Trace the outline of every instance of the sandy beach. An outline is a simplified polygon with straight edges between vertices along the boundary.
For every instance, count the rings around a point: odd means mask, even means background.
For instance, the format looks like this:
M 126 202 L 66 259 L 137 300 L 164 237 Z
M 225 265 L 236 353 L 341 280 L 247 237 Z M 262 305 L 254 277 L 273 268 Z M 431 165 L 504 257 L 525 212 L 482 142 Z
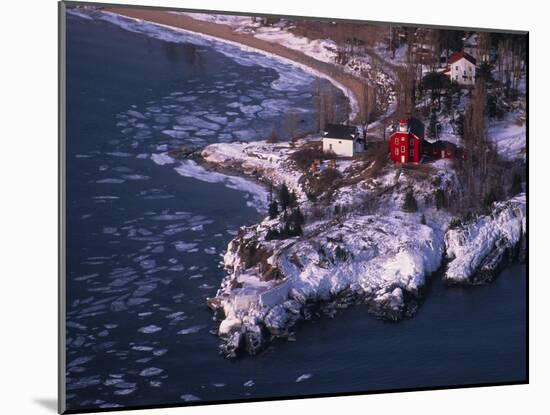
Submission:
M 365 87 L 364 81 L 347 73 L 342 69 L 336 66 L 313 58 L 302 53 L 279 44 L 266 41 L 255 37 L 251 34 L 239 33 L 234 32 L 230 26 L 197 20 L 185 15 L 175 14 L 165 11 L 151 10 L 135 8 L 122 8 L 110 7 L 103 10 L 133 18 L 145 20 L 155 23 L 178 28 L 234 42 L 291 60 L 295 62 L 308 67 L 332 79 L 343 86 L 352 94 L 360 108 L 362 104 L 361 99 L 362 95 L 360 91 Z

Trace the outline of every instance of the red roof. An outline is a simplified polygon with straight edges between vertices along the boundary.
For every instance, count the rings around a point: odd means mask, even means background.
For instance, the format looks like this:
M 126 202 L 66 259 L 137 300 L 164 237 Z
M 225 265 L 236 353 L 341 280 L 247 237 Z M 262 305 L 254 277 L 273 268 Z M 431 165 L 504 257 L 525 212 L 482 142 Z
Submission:
M 453 53 L 449 58 L 448 64 L 452 64 L 458 61 L 463 58 L 467 60 L 473 64 L 476 65 L 476 59 L 467 53 L 462 50 L 463 51 Z

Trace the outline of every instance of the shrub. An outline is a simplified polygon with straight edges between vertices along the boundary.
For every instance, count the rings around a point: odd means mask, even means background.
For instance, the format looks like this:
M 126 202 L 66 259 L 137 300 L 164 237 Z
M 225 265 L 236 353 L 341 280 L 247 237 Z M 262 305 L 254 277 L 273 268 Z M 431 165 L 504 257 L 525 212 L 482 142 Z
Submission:
M 452 218 L 449 224 L 449 228 L 451 228 L 451 229 L 460 227 L 462 225 L 462 221 L 459 217 L 456 217 Z
M 345 261 L 349 258 L 350 254 L 348 251 L 342 248 L 338 245 L 335 250 L 335 257 L 339 260 L 343 262 Z
M 275 127 L 273 127 L 271 131 L 269 136 L 266 141 L 269 143 L 276 143 L 279 141 L 279 137 L 277 131 Z
M 286 208 L 290 206 L 291 199 L 291 195 L 286 183 L 283 183 L 278 190 L 278 196 L 281 207 L 282 210 L 286 210 Z
M 416 212 L 418 209 L 417 203 L 413 193 L 412 189 L 409 189 L 406 194 L 404 202 L 402 206 L 402 210 L 406 212 Z
M 316 195 L 320 195 L 328 189 L 332 188 L 337 180 L 338 180 L 342 177 L 341 173 L 337 170 L 332 168 L 327 168 L 320 173 L 319 176 L 311 181 L 311 189 L 312 193 Z
M 278 230 L 274 228 L 270 228 L 267 232 L 265 238 L 265 240 L 269 241 L 272 240 L 276 239 L 280 239 L 280 233 Z
M 318 145 L 314 147 L 304 147 L 299 149 L 292 153 L 291 158 L 300 170 L 307 171 L 316 159 L 321 160 L 326 159 L 326 155 L 323 151 Z
M 273 200 L 269 205 L 269 215 L 270 219 L 273 219 L 277 217 L 279 212 L 278 208 L 278 204 L 276 200 Z
M 440 188 L 438 188 L 434 193 L 434 198 L 437 211 L 446 206 L 446 199 L 444 191 Z

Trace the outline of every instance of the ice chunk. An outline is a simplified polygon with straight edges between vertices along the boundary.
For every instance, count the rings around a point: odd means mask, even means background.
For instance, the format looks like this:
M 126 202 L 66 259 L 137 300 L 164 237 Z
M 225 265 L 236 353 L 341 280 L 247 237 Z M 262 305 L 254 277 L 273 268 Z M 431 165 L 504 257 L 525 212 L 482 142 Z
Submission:
M 155 163 L 159 165 L 172 164 L 176 161 L 174 159 L 165 153 L 161 153 L 159 154 L 153 154 L 152 153 L 151 158 Z
M 177 333 L 184 335 L 196 333 L 206 327 L 205 325 L 197 325 L 184 329 L 181 330 Z
M 138 332 L 142 333 L 149 334 L 155 333 L 162 330 L 162 328 L 155 325 L 148 325 L 150 326 L 143 327 L 138 330 Z
M 154 367 L 150 367 L 142 370 L 139 375 L 143 377 L 147 377 L 154 376 L 158 375 L 164 371 L 163 369 Z
M 312 375 L 308 373 L 309 374 L 303 374 L 299 376 L 296 380 L 297 383 L 310 379 L 312 376 Z
M 125 180 L 116 178 L 104 178 L 106 179 L 101 179 L 96 181 L 96 183 L 103 184 L 120 184 L 125 182 Z
M 201 400 L 200 398 L 192 394 L 184 394 L 179 397 L 186 402 L 198 401 Z

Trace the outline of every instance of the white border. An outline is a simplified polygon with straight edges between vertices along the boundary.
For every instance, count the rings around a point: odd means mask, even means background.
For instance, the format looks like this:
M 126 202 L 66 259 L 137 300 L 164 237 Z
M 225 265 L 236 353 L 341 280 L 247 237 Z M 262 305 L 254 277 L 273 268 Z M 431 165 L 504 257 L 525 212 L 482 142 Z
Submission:
M 2 413 L 54 414 L 57 378 L 57 156 L 57 5 L 55 0 L 9 1 L 2 5 L 2 104 L 1 215 L 2 299 L 1 303 L 2 333 Z M 514 414 L 523 413 L 540 413 L 548 405 L 546 397 L 549 385 L 547 299 L 550 289 L 545 261 L 548 230 L 548 164 L 543 146 L 550 138 L 542 134 L 548 115 L 548 89 L 547 70 L 550 66 L 547 50 L 549 41 L 545 7 L 515 1 L 483 2 L 476 0 L 462 0 L 455 6 L 439 1 L 359 2 L 355 0 L 339 0 L 335 2 L 280 0 L 273 2 L 260 2 L 249 0 L 130 0 L 136 4 L 343 18 L 530 30 L 530 185 L 531 331 L 530 364 L 531 385 L 522 386 L 407 393 L 187 408 L 138 412 L 142 414 L 234 414 L 327 413 L 350 412 L 464 415 L 482 413 Z

